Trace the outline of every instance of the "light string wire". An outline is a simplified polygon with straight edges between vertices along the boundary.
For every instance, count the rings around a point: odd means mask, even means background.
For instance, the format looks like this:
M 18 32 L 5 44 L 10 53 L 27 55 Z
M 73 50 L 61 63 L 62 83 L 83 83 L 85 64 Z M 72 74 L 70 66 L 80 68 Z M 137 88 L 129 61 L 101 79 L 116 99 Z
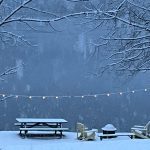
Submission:
M 133 94 L 139 92 L 146 91 L 144 92 L 150 91 L 150 88 L 146 88 L 142 89 L 138 89 L 126 91 L 115 92 L 101 93 L 92 94 L 82 95 L 62 95 L 64 96 L 58 95 L 29 95 L 13 94 L 5 94 L 7 93 L 0 94 L 1 98 L 2 96 L 1 101 L 6 99 L 9 98 L 17 98 L 15 99 L 22 98 L 26 98 L 30 99 L 35 98 L 40 98 L 44 99 L 53 98 L 59 99 L 60 98 L 79 98 L 90 97 L 94 97 L 96 98 L 100 96 L 106 96 L 117 95 L 121 95 L 133 93 Z

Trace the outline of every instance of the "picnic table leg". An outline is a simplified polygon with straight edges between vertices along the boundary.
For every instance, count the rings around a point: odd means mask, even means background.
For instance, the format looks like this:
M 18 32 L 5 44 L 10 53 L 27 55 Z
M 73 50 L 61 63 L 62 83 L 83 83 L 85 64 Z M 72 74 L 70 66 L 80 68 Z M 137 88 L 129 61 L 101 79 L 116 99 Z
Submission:
M 27 132 L 29 131 L 25 130 L 24 133 L 24 139 L 27 135 Z
M 19 135 L 22 135 L 22 133 L 20 129 Z
M 19 135 L 23 138 L 25 138 L 25 135 L 22 134 L 22 130 L 20 130 Z
M 62 138 L 63 134 L 62 135 L 62 131 L 60 131 L 60 138 Z

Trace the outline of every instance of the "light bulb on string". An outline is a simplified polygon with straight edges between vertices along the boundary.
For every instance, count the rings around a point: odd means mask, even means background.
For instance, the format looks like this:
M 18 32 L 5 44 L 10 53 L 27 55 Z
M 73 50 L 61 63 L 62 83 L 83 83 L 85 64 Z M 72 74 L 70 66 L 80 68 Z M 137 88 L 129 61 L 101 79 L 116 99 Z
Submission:
M 122 95 L 124 93 L 121 92 L 118 94 Z
M 109 92 L 107 95 L 108 96 L 110 96 Z
M 47 98 L 45 96 L 41 97 L 43 98 L 43 100 Z
M 91 94 L 85 95 L 71 95 L 73 96 L 69 95 L 60 96 L 50 95 L 44 96 L 40 95 L 42 96 L 32 95 L 33 96 L 18 94 L 20 95 L 8 94 L 10 93 L 4 94 L 0 94 L 0 95 L 3 99 L 7 99 L 8 97 L 12 97 L 17 99 L 20 98 L 24 97 L 30 99 L 30 100 L 37 97 L 38 98 L 40 98 L 44 100 L 51 97 L 56 99 L 67 98 L 79 98 L 84 99 L 86 97 L 92 97 L 96 99 L 98 97 L 103 95 L 104 96 L 108 96 L 108 97 L 112 95 L 118 95 L 122 96 L 122 95 L 131 93 L 132 94 L 140 92 L 149 92 L 150 90 L 150 88 L 144 88 L 142 89 L 135 89 L 127 91 L 123 91 L 119 92 L 120 91 L 113 93 L 114 92 L 106 93 L 99 93 L 93 94 L 89 95 Z
M 147 90 L 148 89 L 144 89 L 145 93 Z
M 97 96 L 98 95 L 94 95 L 95 99 Z

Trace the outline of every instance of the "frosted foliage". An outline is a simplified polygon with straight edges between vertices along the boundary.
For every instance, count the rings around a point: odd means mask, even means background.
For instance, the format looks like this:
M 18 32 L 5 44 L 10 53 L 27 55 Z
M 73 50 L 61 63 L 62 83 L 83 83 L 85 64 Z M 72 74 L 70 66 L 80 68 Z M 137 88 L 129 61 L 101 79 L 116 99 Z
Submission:
M 79 33 L 78 39 L 75 45 L 74 44 L 74 49 L 79 52 L 83 54 L 84 59 L 86 59 L 87 50 L 86 49 L 86 40 L 85 35 L 86 34 L 82 33 L 80 35 Z
M 117 19 L 116 26 L 116 27 L 121 28 L 126 24 L 123 23 L 122 21 L 118 20 Z M 125 20 L 129 20 L 129 13 L 128 11 L 125 15 L 124 13 L 124 18 Z M 126 25 L 127 26 L 129 27 L 129 25 Z M 129 28 L 127 29 L 129 30 Z
M 64 0 L 66 8 L 69 10 L 74 10 L 75 5 L 76 4 L 71 2 L 65 1 Z
M 130 28 L 130 25 L 126 25 L 126 27 L 127 27 L 125 32 L 127 33 L 125 34 L 131 34 L 132 32 L 132 28 Z M 127 13 L 126 13 L 124 17 L 126 20 L 130 20 L 129 12 Z
M 121 21 L 117 21 L 116 26 L 116 27 L 120 28 L 119 27 L 121 28 L 122 22 Z
M 20 59 L 19 58 L 16 62 L 16 66 L 18 66 L 17 71 L 17 75 L 18 79 L 21 79 L 23 76 L 23 65 L 22 67 L 23 61 Z
M 26 91 L 29 92 L 31 88 L 30 85 L 26 85 Z

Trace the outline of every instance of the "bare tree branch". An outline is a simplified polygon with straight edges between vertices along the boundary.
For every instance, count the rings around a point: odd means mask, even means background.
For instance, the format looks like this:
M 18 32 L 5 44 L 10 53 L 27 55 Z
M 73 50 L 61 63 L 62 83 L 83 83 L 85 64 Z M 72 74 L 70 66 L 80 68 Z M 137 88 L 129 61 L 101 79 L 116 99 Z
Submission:
M 20 23 L 35 31 L 40 30 L 34 27 L 34 25 L 40 23 L 49 25 L 49 26 L 52 31 L 58 31 L 52 23 L 58 22 L 63 20 L 67 21 L 73 18 L 79 18 L 78 21 L 82 19 L 83 21 L 80 22 L 81 25 L 89 24 L 93 23 L 93 25 L 89 32 L 94 32 L 99 30 L 100 36 L 95 39 L 95 41 L 91 42 L 95 47 L 92 54 L 90 52 L 90 57 L 96 57 L 100 54 L 100 50 L 107 54 L 106 60 L 100 68 L 96 74 L 100 72 L 105 72 L 106 70 L 110 70 L 135 72 L 146 70 L 149 70 L 150 66 L 150 21 L 149 16 L 150 8 L 143 4 L 146 1 L 134 3 L 129 0 L 124 0 L 116 1 L 117 5 L 110 6 L 108 5 L 106 10 L 101 6 L 95 4 L 89 0 L 66 0 L 69 2 L 79 2 L 84 4 L 83 10 L 72 13 L 63 14 L 59 15 L 55 13 L 46 10 L 42 10 L 37 7 L 33 6 L 32 0 L 27 0 L 20 3 L 16 2 L 17 6 L 13 8 L 7 8 L 3 5 L 5 0 L 0 0 L 0 6 L 4 6 L 3 15 L 0 14 L 0 37 L 1 41 L 7 43 L 10 39 L 14 39 L 14 42 L 21 41 L 31 45 L 22 35 L 18 35 L 5 29 L 6 26 L 13 23 Z M 45 17 L 33 16 L 28 14 L 24 15 L 20 12 L 23 11 L 29 11 L 34 14 L 37 13 Z M 105 30 L 103 35 L 101 35 L 101 29 Z M 6 14 L 5 11 L 9 9 Z
M 22 4 L 19 6 L 14 10 L 5 18 L 1 21 L 0 26 L 2 26 L 5 22 L 6 21 L 10 18 L 22 8 L 27 4 L 31 2 L 33 0 L 28 0 L 26 1 Z
M 7 69 L 3 72 L 0 74 L 0 80 L 4 80 L 4 77 L 9 75 L 17 73 L 18 69 L 21 67 L 23 67 L 23 64 L 20 66 L 21 65 L 13 67 Z
M 59 18 L 60 16 L 57 15 L 53 13 L 46 11 L 35 8 L 27 6 L 23 6 L 23 8 L 30 9 L 35 11 L 38 12 L 49 15 L 55 17 Z
M 4 0 L 0 0 L 0 5 L 1 5 Z
M 26 44 L 30 46 L 36 46 L 38 45 L 34 45 L 24 38 L 22 34 L 22 36 L 20 35 L 15 34 L 11 32 L 6 31 L 4 30 L 5 31 L 0 31 L 1 34 L 3 34 L 3 37 L 7 36 L 7 38 L 12 38 L 14 40 L 14 44 L 15 44 L 20 41 L 21 41 Z M 4 41 L 4 40 L 3 39 L 3 41 Z

